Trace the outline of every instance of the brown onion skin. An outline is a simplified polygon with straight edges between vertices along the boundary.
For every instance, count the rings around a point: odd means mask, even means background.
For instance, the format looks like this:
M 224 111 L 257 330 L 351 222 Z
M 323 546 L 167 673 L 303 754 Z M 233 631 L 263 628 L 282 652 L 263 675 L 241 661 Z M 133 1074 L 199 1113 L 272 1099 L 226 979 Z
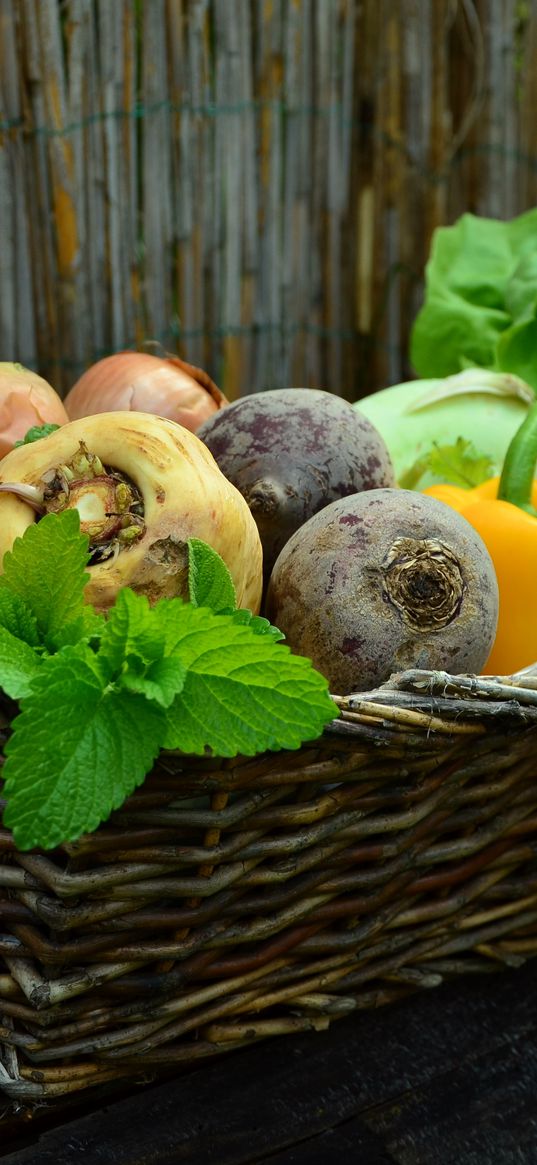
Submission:
M 122 351 L 98 360 L 85 371 L 66 396 L 64 404 L 70 420 L 111 411 L 126 411 L 145 412 L 165 417 L 174 421 L 194 433 L 205 420 L 229 402 L 206 372 L 171 355 L 159 356 L 144 352 Z
M 49 383 L 35 372 L 15 363 L 0 362 L 0 458 L 5 457 L 14 446 L 16 441 L 22 440 L 30 428 L 51 424 L 63 425 L 70 419 L 59 395 Z

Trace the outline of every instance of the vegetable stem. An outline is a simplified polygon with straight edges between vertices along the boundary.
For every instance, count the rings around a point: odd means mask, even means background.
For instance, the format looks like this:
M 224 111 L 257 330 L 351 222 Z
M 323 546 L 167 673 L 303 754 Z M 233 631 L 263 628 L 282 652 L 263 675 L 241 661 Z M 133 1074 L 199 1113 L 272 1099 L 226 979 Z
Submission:
M 537 517 L 537 511 L 531 503 L 531 495 L 537 460 L 537 401 L 530 408 L 526 417 L 512 439 L 506 454 L 498 488 L 498 498 L 506 501 Z
M 12 493 L 28 504 L 38 513 L 43 514 L 46 508 L 44 502 L 43 491 L 37 487 L 28 484 L 12 482 L 12 483 L 0 483 L 0 491 Z

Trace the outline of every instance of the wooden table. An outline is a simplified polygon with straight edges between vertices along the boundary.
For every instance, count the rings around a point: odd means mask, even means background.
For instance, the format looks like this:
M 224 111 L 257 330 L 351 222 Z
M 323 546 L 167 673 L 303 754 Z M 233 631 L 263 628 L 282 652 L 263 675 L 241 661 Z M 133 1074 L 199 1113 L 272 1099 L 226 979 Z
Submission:
M 532 1165 L 537 1162 L 537 962 L 483 978 L 467 978 L 408 998 L 396 1005 L 339 1019 L 327 1032 L 270 1041 L 219 1058 L 166 1081 L 117 1094 L 88 1097 L 62 1112 L 39 1110 L 33 1115 L 5 1113 L 0 1123 L 0 1165 L 72 1165 L 82 1153 L 84 1165 L 257 1165 L 355 1165 Z

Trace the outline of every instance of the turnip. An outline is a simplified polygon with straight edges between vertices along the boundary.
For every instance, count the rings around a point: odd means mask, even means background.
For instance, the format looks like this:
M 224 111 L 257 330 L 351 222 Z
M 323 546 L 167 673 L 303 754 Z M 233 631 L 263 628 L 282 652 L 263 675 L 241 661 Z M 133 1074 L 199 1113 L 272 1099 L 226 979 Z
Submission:
M 266 614 L 282 631 L 291 650 L 308 657 L 327 678 L 333 693 L 341 694 L 373 688 L 385 681 L 392 673 L 410 667 L 446 670 L 452 673 L 476 673 L 482 669 L 493 645 L 498 615 L 498 586 L 492 562 L 484 543 L 466 520 L 443 503 L 412 491 L 388 488 L 369 491 L 333 502 L 296 531 L 281 552 L 273 569 L 267 595 Z
M 66 424 L 42 440 L 14 449 L 0 462 L 0 564 L 17 537 L 42 514 L 70 508 L 78 509 L 82 531 L 88 534 L 91 553 L 86 599 L 99 611 L 110 608 L 120 587 L 128 586 L 146 595 L 151 603 L 162 597 L 188 597 L 188 538 L 195 537 L 210 544 L 226 562 L 234 582 L 238 606 L 259 611 L 262 582 L 262 552 L 257 527 L 241 494 L 222 474 L 206 446 L 195 435 L 173 421 L 145 413 L 122 411 L 86 417 Z
M 368 419 L 356 412 L 348 402 L 325 391 L 302 388 L 285 388 L 258 393 L 239 399 L 209 418 L 198 430 L 198 435 L 210 449 L 222 471 L 244 496 L 257 523 L 263 547 L 265 578 L 269 575 L 276 557 L 290 536 L 309 518 L 335 499 L 364 490 L 395 484 L 394 472 L 384 440 Z

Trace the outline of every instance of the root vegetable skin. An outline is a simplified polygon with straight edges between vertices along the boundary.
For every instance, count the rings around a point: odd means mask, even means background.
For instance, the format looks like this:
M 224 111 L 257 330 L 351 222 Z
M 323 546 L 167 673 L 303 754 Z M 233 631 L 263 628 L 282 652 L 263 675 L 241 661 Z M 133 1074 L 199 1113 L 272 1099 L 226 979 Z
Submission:
M 493 644 L 498 619 L 498 586 L 492 562 L 484 544 L 467 521 L 439 501 L 407 490 L 380 489 L 336 501 L 309 520 L 285 545 L 273 569 L 267 595 L 266 614 L 282 631 L 291 650 L 308 657 L 327 678 L 333 693 L 342 694 L 375 688 L 395 672 L 411 667 L 445 670 L 451 673 L 480 673 Z
M 363 490 L 395 484 L 394 472 L 385 442 L 369 420 L 343 399 L 325 391 L 305 388 L 286 388 L 253 394 L 232 403 L 224 410 L 208 419 L 197 433 L 215 456 L 221 469 L 245 497 L 258 525 L 263 546 L 266 579 L 278 554 L 292 533 L 318 511 L 337 498 Z
M 99 413 L 122 410 L 142 411 L 166 417 L 195 433 L 208 417 L 228 403 L 227 399 L 205 371 L 170 355 L 162 357 L 142 352 L 122 351 L 103 358 L 90 366 L 82 375 L 66 396 L 64 405 L 71 421 Z
M 142 537 L 113 558 L 87 567 L 91 578 L 86 588 L 86 599 L 99 611 L 111 607 L 120 588 L 126 586 L 147 595 L 150 602 L 177 595 L 187 599 L 187 540 L 193 536 L 210 544 L 226 562 L 234 581 L 238 606 L 259 611 L 262 580 L 262 552 L 257 528 L 244 499 L 220 471 L 208 449 L 189 431 L 169 420 L 144 413 L 113 412 L 85 418 L 68 423 L 45 439 L 13 450 L 0 464 L 0 482 L 18 482 L 40 487 L 43 474 L 71 460 L 82 441 L 108 467 L 126 475 L 138 488 L 143 498 L 145 531 Z M 0 564 L 13 543 L 37 517 L 31 506 L 9 493 L 0 493 Z
M 0 459 L 6 456 L 13 448 L 16 441 L 23 439 L 30 428 L 47 424 L 63 425 L 70 419 L 60 397 L 49 383 L 34 372 L 19 364 L 0 362 Z

